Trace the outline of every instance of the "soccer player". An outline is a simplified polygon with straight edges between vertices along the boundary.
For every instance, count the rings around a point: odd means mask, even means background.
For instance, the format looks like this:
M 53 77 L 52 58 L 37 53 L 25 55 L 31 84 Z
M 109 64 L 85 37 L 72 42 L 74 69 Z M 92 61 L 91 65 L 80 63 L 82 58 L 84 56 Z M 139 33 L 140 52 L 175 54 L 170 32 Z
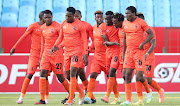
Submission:
M 77 82 L 77 77 L 76 79 L 77 72 L 81 64 L 81 61 L 83 61 L 85 65 L 85 67 L 88 63 L 88 46 L 86 30 L 84 27 L 83 23 L 79 20 L 74 18 L 75 10 L 73 7 L 68 7 L 66 11 L 66 20 L 63 21 L 61 25 L 61 31 L 60 35 L 57 40 L 54 46 L 51 50 L 52 53 L 56 52 L 59 48 L 58 45 L 62 45 L 60 43 L 64 42 L 65 51 L 64 52 L 64 62 L 66 78 L 69 80 L 70 80 L 70 92 L 68 101 L 65 103 L 63 104 L 67 105 L 71 105 L 74 104 L 73 99 L 75 90 L 77 89 L 79 93 L 79 104 L 83 104 L 84 100 L 84 92 Z
M 46 10 L 45 9 L 43 18 L 45 22 L 46 23 L 41 26 L 42 31 L 41 44 L 41 55 L 40 70 L 39 87 L 41 99 L 40 101 L 35 103 L 36 104 L 45 104 L 45 100 L 44 95 L 45 97 L 46 82 L 46 78 L 50 69 L 52 69 L 58 79 L 62 84 L 66 90 L 67 91 L 69 91 L 69 86 L 68 82 L 63 76 L 63 50 L 62 48 L 52 55 L 51 56 L 50 52 L 49 52 L 59 35 L 60 31 L 60 24 L 55 21 L 52 21 L 52 12 L 50 10 Z
M 15 101 L 17 102 L 15 103 L 22 104 L 24 100 L 24 97 L 28 88 L 30 81 L 34 74 L 37 69 L 37 68 L 39 65 L 40 58 L 41 44 L 41 30 L 40 26 L 44 24 L 43 15 L 44 14 L 42 10 L 39 14 L 39 17 L 40 21 L 38 22 L 36 22 L 28 26 L 27 30 L 25 32 L 16 43 L 13 47 L 10 52 L 10 55 L 14 55 L 12 54 L 14 53 L 17 46 L 20 45 L 21 42 L 25 40 L 27 36 L 31 35 L 31 47 L 29 59 L 28 64 L 27 76 L 26 77 L 24 80 L 21 91 L 21 94 L 18 100 L 19 101 Z M 48 92 L 46 94 L 46 99 L 47 101 L 48 93 Z M 49 84 L 48 80 L 46 80 L 47 85 Z M 48 87 L 47 86 L 47 91 L 48 91 Z
M 106 69 L 109 70 L 109 77 L 107 85 L 107 90 L 106 95 L 102 98 L 100 99 L 106 103 L 107 103 L 109 102 L 109 98 L 110 94 L 113 89 L 114 85 L 117 89 L 118 90 L 114 91 L 115 98 L 112 104 L 117 104 L 121 102 L 120 95 L 119 97 L 118 84 L 116 78 L 116 70 L 118 69 L 119 63 L 119 55 L 120 49 L 119 44 L 118 29 L 114 27 L 112 20 L 113 16 L 113 12 L 111 11 L 107 11 L 105 14 L 105 23 L 103 23 L 99 26 L 100 32 L 101 35 L 104 40 L 104 44 L 107 46 L 106 51 Z
M 153 30 L 154 35 L 153 39 L 145 45 L 144 46 L 145 59 L 145 63 L 146 67 L 145 76 L 148 82 L 148 84 L 158 91 L 160 98 L 159 97 L 159 101 L 161 104 L 164 100 L 164 89 L 160 88 L 159 84 L 154 80 L 152 78 L 154 75 L 155 59 L 155 55 L 154 50 L 156 46 L 156 39 L 155 32 L 151 27 L 152 32 Z M 135 103 L 133 104 L 136 105 L 142 105 L 144 104 L 141 95 L 142 97 L 142 86 L 140 86 L 136 89 L 138 96 L 139 100 Z M 138 17 L 144 20 L 144 15 L 141 13 L 137 13 L 137 17 Z M 144 35 L 144 39 L 146 39 L 148 35 L 145 31 Z M 136 83 L 138 83 L 137 81 Z
M 80 78 L 82 81 L 83 86 L 85 90 L 86 93 L 87 91 L 88 81 L 85 74 L 84 67 L 85 67 L 83 62 L 82 60 L 81 65 L 79 69 L 79 74 Z M 87 33 L 87 39 L 89 42 L 89 36 L 93 42 L 93 28 L 90 23 L 84 21 L 80 21 L 83 23 Z M 75 14 L 75 18 L 81 20 L 82 17 L 81 12 L 80 10 L 76 10 Z
M 101 70 L 105 72 L 106 75 L 110 74 L 109 73 L 106 69 L 106 59 L 104 58 L 106 55 L 106 48 L 103 44 L 104 42 L 103 38 L 102 38 L 99 30 L 99 26 L 103 23 L 103 12 L 99 10 L 98 10 L 93 14 L 95 15 L 95 19 L 97 24 L 93 26 L 93 37 L 94 41 L 91 45 L 90 51 L 91 53 L 94 49 L 94 57 L 92 61 L 91 68 L 90 80 L 88 85 L 87 92 L 87 96 L 89 97 L 85 98 L 85 104 L 89 104 L 97 102 L 96 101 L 96 100 L 93 94 L 94 88 L 95 90 L 96 79 L 99 73 L 100 75 L 101 71 Z
M 149 103 L 152 99 L 152 93 L 149 88 L 147 80 L 144 78 L 145 64 L 144 50 L 144 45 L 150 41 L 154 36 L 153 32 L 144 20 L 137 17 L 136 16 L 136 8 L 132 6 L 130 6 L 126 8 L 126 12 L 125 12 L 127 20 L 124 21 L 122 26 L 124 34 L 123 43 L 123 56 L 125 56 L 123 67 L 125 71 L 125 86 L 126 98 L 126 102 L 121 103 L 121 105 L 132 105 L 132 89 L 131 80 L 134 68 L 135 69 L 137 70 L 136 75 L 136 81 L 141 83 L 135 86 L 138 88 L 142 82 L 147 92 L 147 97 L 146 102 Z M 150 35 L 144 40 L 143 38 L 143 35 L 145 31 Z

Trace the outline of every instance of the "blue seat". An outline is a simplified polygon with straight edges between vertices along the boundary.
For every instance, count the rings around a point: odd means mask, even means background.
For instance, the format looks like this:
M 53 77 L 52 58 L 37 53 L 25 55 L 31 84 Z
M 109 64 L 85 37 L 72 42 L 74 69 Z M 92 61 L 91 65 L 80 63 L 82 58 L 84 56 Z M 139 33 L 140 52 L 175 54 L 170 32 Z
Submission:
M 104 12 L 108 11 L 119 12 L 120 8 L 119 10 L 120 5 L 119 4 L 119 0 L 104 0 Z
M 149 26 L 153 26 L 154 25 L 153 22 L 153 4 L 152 0 L 137 0 L 136 3 L 137 7 L 136 5 L 137 9 L 137 12 L 142 12 L 143 13 L 145 17 L 145 21 L 147 22 Z
M 154 26 L 159 27 L 170 27 L 170 7 L 169 0 L 154 0 Z
M 172 0 L 170 1 L 171 7 L 171 26 L 174 27 L 180 27 L 180 5 L 179 0 Z
M 36 7 L 36 21 L 39 21 L 39 13 L 42 11 L 47 10 L 47 9 L 52 11 L 53 13 L 52 8 L 52 0 L 37 0 Z
M 60 12 L 66 12 L 66 10 L 69 6 L 69 0 L 54 0 L 53 3 L 53 13 Z
M 87 0 L 87 10 L 86 8 L 87 12 L 86 17 L 87 22 L 91 24 L 92 26 L 96 24 L 94 17 L 95 17 L 94 14 L 95 11 L 99 10 L 103 11 L 103 7 L 102 0 Z
M 136 0 L 120 0 L 120 2 L 121 6 L 120 4 L 121 9 L 120 7 L 120 12 L 123 14 L 125 14 L 126 8 L 130 6 L 135 6 L 136 8 Z
M 2 12 L 5 13 L 13 13 L 18 14 L 19 9 L 14 7 L 3 7 L 3 8 Z
M 70 6 L 74 7 L 76 10 L 80 10 L 82 15 L 82 20 L 85 20 L 86 14 L 86 0 L 70 0 Z
M 0 0 L 0 14 L 2 11 L 2 0 Z M 1 13 L 0 15 L 1 17 Z
M 31 6 L 24 6 L 20 7 L 19 13 L 18 26 L 19 27 L 26 27 L 33 23 L 34 23 L 35 17 L 35 8 Z M 28 18 L 23 18 L 26 17 Z
M 36 0 L 20 0 L 20 6 L 35 6 Z
M 14 13 L 4 13 L 6 14 L 2 14 L 1 25 L 3 27 L 16 27 L 17 25 L 17 15 Z
M 13 7 L 18 9 L 19 7 L 19 0 L 3 0 L 3 7 Z
M 63 20 L 65 20 L 65 13 L 64 12 L 60 12 L 58 13 L 54 13 L 53 16 L 53 20 L 59 23 L 62 23 Z

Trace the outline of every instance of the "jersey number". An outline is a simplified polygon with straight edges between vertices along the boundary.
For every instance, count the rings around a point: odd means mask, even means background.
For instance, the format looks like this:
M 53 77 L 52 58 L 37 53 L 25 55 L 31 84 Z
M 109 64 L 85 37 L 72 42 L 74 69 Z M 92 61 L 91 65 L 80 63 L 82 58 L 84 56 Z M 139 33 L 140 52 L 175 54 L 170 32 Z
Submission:
M 119 57 L 115 56 L 114 61 L 115 62 L 117 62 L 118 58 Z
M 146 65 L 146 70 L 151 71 L 151 65 Z
M 57 66 L 56 69 L 61 69 L 62 65 L 62 63 L 57 63 L 56 66 Z
M 73 61 L 78 62 L 78 56 L 73 56 L 72 61 L 75 62 Z
M 142 61 L 140 59 L 139 61 L 139 65 L 142 65 Z

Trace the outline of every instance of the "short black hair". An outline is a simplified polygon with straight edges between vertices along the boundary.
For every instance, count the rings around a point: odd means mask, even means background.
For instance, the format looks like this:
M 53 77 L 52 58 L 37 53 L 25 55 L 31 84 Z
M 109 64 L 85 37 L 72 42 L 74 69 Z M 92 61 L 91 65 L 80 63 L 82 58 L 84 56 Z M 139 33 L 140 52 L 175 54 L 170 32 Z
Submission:
M 113 17 L 113 18 L 118 19 L 119 22 L 124 21 L 124 15 L 121 13 L 115 13 Z
M 52 16 L 52 12 L 49 10 L 44 10 L 44 14 L 51 14 Z
M 81 15 L 81 11 L 79 10 L 74 11 L 78 13 Z
M 71 14 L 75 14 L 75 10 L 76 11 L 74 7 L 68 7 L 66 11 L 71 12 L 73 13 Z
M 134 12 L 136 16 L 137 11 L 135 7 L 134 6 L 130 6 L 126 8 L 126 10 L 130 10 L 133 14 Z
M 98 14 L 102 14 L 103 16 L 103 12 L 99 10 L 97 10 L 94 14 L 94 15 Z
M 39 19 L 42 19 L 43 15 L 44 15 L 44 11 L 41 11 L 39 14 Z
M 145 20 L 145 18 L 143 14 L 137 14 L 136 16 L 144 20 Z
M 113 12 L 112 11 L 108 11 L 104 14 L 107 15 L 113 15 Z

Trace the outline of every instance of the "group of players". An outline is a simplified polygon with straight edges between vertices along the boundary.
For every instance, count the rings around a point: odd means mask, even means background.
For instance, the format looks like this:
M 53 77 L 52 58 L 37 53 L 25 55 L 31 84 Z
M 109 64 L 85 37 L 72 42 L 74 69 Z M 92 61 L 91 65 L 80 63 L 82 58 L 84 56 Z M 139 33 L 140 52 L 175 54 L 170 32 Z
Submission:
M 110 104 L 132 105 L 132 93 L 131 88 L 132 90 L 131 80 L 134 69 L 136 72 L 136 89 L 138 97 L 138 101 L 133 105 L 143 105 L 142 84 L 147 92 L 146 97 L 146 102 L 150 103 L 152 99 L 152 92 L 149 87 L 149 84 L 158 91 L 160 97 L 158 102 L 162 103 L 164 100 L 164 90 L 160 87 L 156 81 L 152 79 L 154 73 L 155 59 L 154 51 L 156 44 L 156 39 L 154 30 L 150 27 L 147 24 L 144 20 L 144 15 L 141 13 L 137 13 L 136 7 L 130 6 L 126 8 L 126 20 L 124 20 L 125 17 L 120 13 L 114 13 L 108 10 L 103 18 L 103 12 L 99 10 L 94 13 L 96 22 L 97 24 L 92 27 L 89 23 L 81 20 L 81 12 L 72 7 L 68 7 L 66 11 L 65 20 L 60 24 L 55 21 L 52 21 L 53 16 L 50 10 L 41 11 L 39 15 L 40 21 L 30 25 L 25 32 L 12 48 L 10 52 L 11 56 L 15 52 L 15 48 L 30 34 L 32 39 L 30 54 L 28 64 L 28 73 L 23 83 L 20 96 L 17 102 L 19 104 L 23 103 L 25 94 L 29 85 L 29 83 L 38 66 L 40 67 L 39 89 L 41 100 L 34 104 L 48 104 L 49 94 L 49 88 L 48 75 L 53 71 L 60 82 L 68 93 L 68 96 L 61 102 L 65 105 L 72 105 L 75 101 L 74 96 L 76 89 L 79 93 L 79 103 L 80 105 L 84 103 L 89 104 L 96 103 L 96 100 L 93 94 L 95 88 L 96 78 L 103 70 L 108 78 L 106 95 L 101 100 L 106 103 L 109 103 L 109 97 L 111 92 L 114 91 L 114 100 Z M 116 79 L 116 70 L 121 69 L 125 83 L 126 100 L 123 104 L 119 94 L 118 83 Z M 90 80 L 88 81 L 83 68 L 88 65 L 88 54 L 91 52 L 95 52 L 91 66 Z M 78 75 L 82 81 L 84 90 L 78 85 L 77 80 Z M 89 36 L 93 43 L 88 47 Z M 62 75 L 65 71 L 66 78 Z M 87 98 L 83 98 L 87 92 Z M 104 18 L 106 22 L 103 22 Z

